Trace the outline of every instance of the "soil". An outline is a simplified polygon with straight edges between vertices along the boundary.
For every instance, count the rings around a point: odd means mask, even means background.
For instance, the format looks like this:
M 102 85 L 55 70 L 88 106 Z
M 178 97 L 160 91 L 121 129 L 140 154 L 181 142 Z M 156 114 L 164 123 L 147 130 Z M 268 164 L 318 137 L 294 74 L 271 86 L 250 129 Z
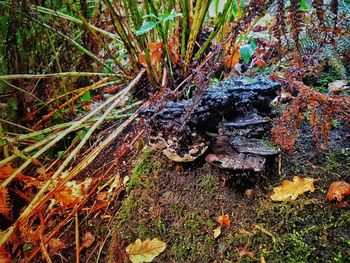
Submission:
M 325 195 L 330 183 L 339 180 L 350 181 L 350 151 L 349 128 L 340 125 L 332 130 L 328 149 L 322 152 L 317 150 L 308 126 L 303 127 L 298 138 L 295 153 L 282 155 L 282 172 L 280 176 L 275 173 L 236 175 L 214 168 L 205 162 L 203 158 L 187 164 L 173 163 L 160 154 L 147 148 L 136 161 L 126 188 L 126 193 L 114 220 L 114 228 L 106 258 L 110 262 L 128 262 L 125 247 L 139 238 L 143 240 L 157 237 L 167 244 L 165 251 L 155 258 L 152 262 L 265 262 L 329 262 L 350 262 L 350 208 L 339 208 L 327 201 Z M 303 194 L 293 201 L 287 202 L 273 202 L 270 197 L 273 187 L 278 186 L 284 178 L 291 180 L 295 175 L 318 179 L 315 192 Z M 230 227 L 223 226 L 221 234 L 217 239 L 213 238 L 213 230 L 218 227 L 217 217 L 223 214 L 228 214 L 231 220 Z

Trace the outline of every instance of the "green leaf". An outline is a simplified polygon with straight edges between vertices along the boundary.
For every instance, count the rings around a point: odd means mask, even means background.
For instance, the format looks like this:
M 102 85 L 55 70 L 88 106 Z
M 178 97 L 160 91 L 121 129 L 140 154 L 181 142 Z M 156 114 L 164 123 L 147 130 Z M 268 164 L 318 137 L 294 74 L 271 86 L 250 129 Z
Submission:
M 237 1 L 234 1 L 234 3 L 232 7 L 233 9 L 233 14 L 236 19 L 238 16 L 238 6 Z M 241 12 L 240 16 L 242 16 L 243 9 L 245 5 L 244 1 L 240 1 L 240 10 Z
M 151 14 L 144 15 L 143 18 L 152 18 L 159 19 L 155 14 L 151 13 Z
M 33 246 L 34 245 L 30 243 L 26 243 L 23 247 L 23 252 L 25 252 L 31 250 Z
M 91 95 L 89 91 L 87 92 L 81 97 L 81 101 L 82 101 L 86 102 L 91 101 Z
M 307 10 L 310 8 L 309 4 L 305 1 L 307 0 L 301 0 L 300 3 L 300 10 L 306 11 Z
M 41 134 L 39 135 L 34 137 L 33 139 L 37 141 L 41 141 L 41 140 L 45 139 L 45 135 Z
M 65 151 L 58 151 L 57 154 L 58 157 L 61 158 L 63 157 Z
M 145 22 L 141 27 L 141 28 L 136 31 L 136 35 L 141 35 L 146 33 L 153 29 L 159 22 L 149 21 L 150 22 Z
M 161 16 L 163 17 L 160 18 L 161 23 L 162 21 L 163 23 L 173 19 L 176 17 L 182 16 L 182 14 L 180 13 L 173 12 L 169 14 L 165 14 Z
M 250 60 L 256 49 L 256 45 L 255 41 L 251 41 L 251 43 L 249 44 L 243 45 L 240 49 L 240 54 L 243 60 L 246 64 L 248 64 Z
M 56 112 L 57 113 L 54 113 L 53 117 L 54 119 L 58 119 L 62 117 L 61 116 L 60 114 Z

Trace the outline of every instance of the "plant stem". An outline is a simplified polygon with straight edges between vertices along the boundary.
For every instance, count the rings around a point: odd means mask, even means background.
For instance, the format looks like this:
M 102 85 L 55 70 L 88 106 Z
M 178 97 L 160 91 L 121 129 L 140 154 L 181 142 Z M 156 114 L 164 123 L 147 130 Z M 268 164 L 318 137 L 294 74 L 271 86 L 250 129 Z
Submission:
M 184 58 L 186 54 L 186 48 L 188 37 L 189 19 L 188 0 L 181 0 L 181 6 L 183 18 L 182 21 L 182 27 L 181 46 L 181 54 L 182 58 Z
M 83 123 L 91 117 L 96 114 L 113 101 L 114 101 L 121 96 L 125 94 L 125 92 L 131 89 L 130 85 L 122 91 L 115 95 L 111 97 L 105 102 L 92 111 L 81 119 L 82 120 L 77 121 L 71 126 L 61 134 L 58 136 L 44 147 L 34 154 L 31 159 L 28 160 L 24 163 L 0 185 L 0 187 L 5 187 L 21 172 L 31 163 L 32 159 L 35 159 L 45 152 L 64 137 L 67 135 L 77 127 Z M 139 73 L 138 78 L 140 78 L 143 74 L 144 70 L 143 70 Z
M 35 10 L 41 13 L 52 15 L 57 17 L 62 18 L 80 25 L 83 25 L 83 21 L 80 20 L 76 18 L 63 13 L 58 11 L 47 8 L 40 6 L 35 5 L 31 5 L 31 9 L 34 10 Z M 119 39 L 117 35 L 115 35 L 109 32 L 99 28 L 93 25 L 89 24 L 89 28 L 90 27 L 94 30 L 116 41 L 120 44 L 123 44 L 123 42 Z
M 222 27 L 222 26 L 225 21 L 226 16 L 230 7 L 232 2 L 231 1 L 227 1 L 223 9 L 222 13 L 219 14 L 219 18 L 216 23 L 214 29 L 211 33 L 208 38 L 202 46 L 198 51 L 195 56 L 196 61 L 197 60 L 200 60 L 202 57 L 205 51 L 209 45 L 212 40 L 216 35 Z
M 188 71 L 191 61 L 192 57 L 196 39 L 200 30 L 206 12 L 210 2 L 209 0 L 198 0 L 196 3 L 196 8 L 194 17 L 193 26 L 190 32 L 190 34 L 186 52 L 184 64 L 184 73 L 185 77 L 188 73 Z
M 117 77 L 124 78 L 129 80 L 133 78 L 132 77 L 115 73 L 108 73 L 88 72 L 58 72 L 60 73 L 42 74 L 24 74 L 4 75 L 0 76 L 0 80 L 21 79 L 32 79 L 51 78 L 55 78 L 72 77 L 93 76 L 113 77 Z M 30 95 L 33 96 L 33 95 L 29 93 Z

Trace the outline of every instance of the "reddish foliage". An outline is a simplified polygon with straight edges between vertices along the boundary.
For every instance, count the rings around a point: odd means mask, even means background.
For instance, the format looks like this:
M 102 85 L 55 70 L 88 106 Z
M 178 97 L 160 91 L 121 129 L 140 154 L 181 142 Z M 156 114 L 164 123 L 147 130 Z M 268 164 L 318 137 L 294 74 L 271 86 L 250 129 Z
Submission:
M 2 214 L 6 217 L 10 217 L 11 215 L 12 208 L 11 203 L 9 196 L 8 189 L 4 187 L 0 187 L 0 214 Z
M 315 141 L 320 148 L 324 148 L 327 146 L 328 140 L 331 130 L 331 124 L 333 120 L 339 120 L 350 121 L 350 96 L 332 96 L 319 93 L 313 90 L 301 82 L 295 81 L 289 82 L 276 76 L 272 76 L 273 78 L 283 82 L 286 86 L 286 89 L 292 92 L 297 92 L 298 96 L 287 105 L 285 110 L 280 118 L 276 122 L 272 132 L 273 139 L 277 143 L 285 150 L 289 152 L 293 151 L 295 140 L 302 123 L 307 115 L 309 114 L 308 120 L 312 128 Z

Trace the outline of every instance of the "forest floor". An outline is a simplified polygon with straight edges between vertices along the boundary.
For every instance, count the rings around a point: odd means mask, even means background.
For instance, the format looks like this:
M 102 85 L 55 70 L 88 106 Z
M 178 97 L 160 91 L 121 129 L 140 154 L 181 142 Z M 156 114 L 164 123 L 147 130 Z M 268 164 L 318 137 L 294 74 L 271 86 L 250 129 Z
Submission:
M 339 208 L 326 200 L 326 193 L 330 182 L 341 180 L 350 181 L 350 141 L 347 137 L 349 133 L 349 129 L 340 125 L 333 129 L 328 148 L 324 153 L 317 151 L 310 131 L 307 127 L 302 130 L 298 138 L 295 153 L 282 155 L 282 175 L 271 174 L 266 176 L 250 175 L 255 178 L 240 177 L 212 167 L 205 162 L 203 158 L 188 164 L 179 164 L 170 161 L 160 154 L 147 148 L 133 161 L 133 168 L 130 173 L 124 197 L 116 207 L 119 207 L 113 223 L 113 229 L 109 246 L 102 254 L 110 262 L 125 262 L 125 247 L 139 238 L 143 240 L 157 237 L 167 244 L 165 251 L 155 258 L 154 262 L 350 262 L 350 208 Z M 273 202 L 270 197 L 272 190 L 285 179 L 291 179 L 296 176 L 319 179 L 315 184 L 316 190 L 299 196 L 296 200 L 288 202 Z M 229 215 L 231 222 L 229 227 L 223 226 L 221 235 L 216 240 L 213 236 L 213 230 L 218 227 L 217 217 L 224 213 Z

